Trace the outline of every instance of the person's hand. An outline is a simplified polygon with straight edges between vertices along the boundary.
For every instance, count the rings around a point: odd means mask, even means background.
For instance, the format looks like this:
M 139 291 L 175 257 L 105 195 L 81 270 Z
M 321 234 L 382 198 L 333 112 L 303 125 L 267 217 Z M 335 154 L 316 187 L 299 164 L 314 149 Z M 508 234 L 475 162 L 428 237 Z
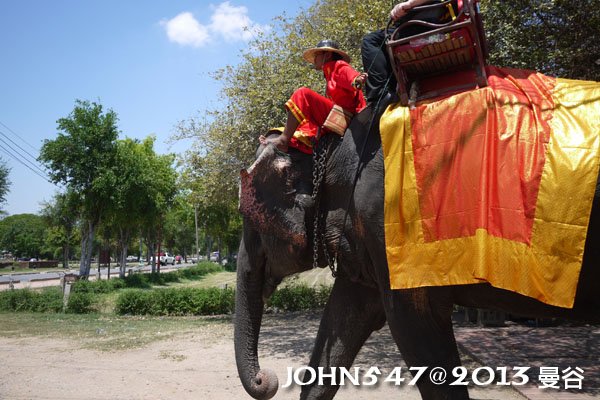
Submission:
M 362 88 L 364 85 L 368 76 L 368 74 L 364 72 L 362 72 L 353 80 L 352 85 L 354 88 L 358 89 L 362 89 Z
M 409 1 L 402 2 L 398 4 L 391 10 L 390 14 L 390 18 L 395 21 L 396 20 L 406 15 L 410 9 L 423 3 L 422 1 L 408 0 Z

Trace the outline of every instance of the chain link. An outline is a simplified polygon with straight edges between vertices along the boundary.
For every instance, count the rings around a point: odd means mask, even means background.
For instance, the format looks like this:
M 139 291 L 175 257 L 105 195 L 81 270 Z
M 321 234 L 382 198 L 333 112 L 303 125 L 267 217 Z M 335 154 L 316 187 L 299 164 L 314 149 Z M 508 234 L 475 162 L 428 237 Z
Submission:
M 321 193 L 321 185 L 325 175 L 327 157 L 333 141 L 332 134 L 325 134 L 313 147 L 313 191 L 312 198 L 314 199 L 315 211 L 313 226 L 313 268 L 318 268 L 319 248 L 322 248 L 333 277 L 337 277 L 337 272 L 334 264 L 336 259 L 329 254 L 325 240 L 324 229 L 325 216 L 320 207 Z

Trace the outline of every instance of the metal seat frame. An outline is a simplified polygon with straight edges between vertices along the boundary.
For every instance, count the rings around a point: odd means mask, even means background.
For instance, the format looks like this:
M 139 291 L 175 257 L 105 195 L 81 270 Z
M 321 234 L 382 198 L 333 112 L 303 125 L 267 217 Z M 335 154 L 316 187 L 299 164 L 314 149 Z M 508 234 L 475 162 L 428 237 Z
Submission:
M 462 6 L 453 20 L 446 23 L 439 24 L 416 19 L 410 19 L 396 28 L 391 35 L 386 36 L 386 44 L 390 62 L 398 83 L 397 90 L 402 106 L 413 105 L 418 101 L 440 96 L 446 93 L 487 86 L 487 77 L 485 69 L 485 60 L 487 56 L 487 46 L 478 7 L 478 0 L 462 0 Z M 475 70 L 474 82 L 451 86 L 445 86 L 423 93 L 418 93 L 419 80 L 432 76 L 448 74 L 454 71 L 470 68 Z M 445 36 L 449 42 L 440 46 L 438 42 L 431 42 L 436 46 L 433 54 L 428 51 L 422 52 L 420 47 L 411 45 L 418 41 L 427 42 L 427 39 L 434 39 L 441 34 Z M 396 39 L 408 26 L 420 26 L 428 28 L 426 32 Z M 438 7 L 445 7 L 453 1 L 446 0 L 437 3 L 416 7 L 411 10 L 412 14 Z M 458 32 L 465 28 L 469 31 L 469 37 L 460 36 L 459 40 L 450 40 L 452 32 Z M 398 47 L 407 44 L 415 48 L 405 52 L 396 51 Z M 386 32 L 390 31 L 394 21 L 390 20 Z

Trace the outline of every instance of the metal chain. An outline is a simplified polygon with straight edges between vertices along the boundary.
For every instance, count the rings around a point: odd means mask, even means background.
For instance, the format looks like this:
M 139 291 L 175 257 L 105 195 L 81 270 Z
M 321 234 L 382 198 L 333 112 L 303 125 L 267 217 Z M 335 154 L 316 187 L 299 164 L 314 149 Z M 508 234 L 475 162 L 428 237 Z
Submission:
M 337 276 L 334 264 L 334 259 L 330 255 L 328 251 L 324 236 L 324 230 L 322 226 L 324 221 L 324 215 L 321 211 L 320 205 L 321 195 L 320 189 L 325 173 L 327 156 L 333 140 L 331 134 L 326 134 L 318 141 L 313 148 L 313 192 L 312 196 L 314 200 L 315 210 L 313 225 L 313 268 L 318 268 L 319 246 L 320 244 L 326 258 L 333 277 Z

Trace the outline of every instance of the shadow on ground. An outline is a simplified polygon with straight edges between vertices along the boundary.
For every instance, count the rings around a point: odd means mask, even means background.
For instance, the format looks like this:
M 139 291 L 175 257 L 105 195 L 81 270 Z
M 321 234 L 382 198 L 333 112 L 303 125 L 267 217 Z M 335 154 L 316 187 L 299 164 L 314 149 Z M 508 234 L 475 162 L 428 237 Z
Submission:
M 531 367 L 527 374 L 531 381 L 528 385 L 530 389 L 540 387 L 539 367 L 558 367 L 560 371 L 577 367 L 582 369 L 584 377 L 582 389 L 565 389 L 563 381 L 560 389 L 548 389 L 563 394 L 600 396 L 600 326 L 570 324 L 566 323 L 551 327 L 534 327 L 510 322 L 504 327 L 492 327 L 486 328 L 471 324 L 456 324 L 455 333 L 464 365 L 471 370 L 481 365 L 493 368 L 521 366 Z M 266 314 L 262 325 L 260 343 L 261 352 L 266 355 L 293 359 L 306 365 L 309 359 L 317 332 L 320 318 L 320 312 L 296 313 Z M 406 367 L 386 326 L 371 336 L 357 357 L 355 366 L 377 366 L 383 371 L 390 371 L 397 366 Z

